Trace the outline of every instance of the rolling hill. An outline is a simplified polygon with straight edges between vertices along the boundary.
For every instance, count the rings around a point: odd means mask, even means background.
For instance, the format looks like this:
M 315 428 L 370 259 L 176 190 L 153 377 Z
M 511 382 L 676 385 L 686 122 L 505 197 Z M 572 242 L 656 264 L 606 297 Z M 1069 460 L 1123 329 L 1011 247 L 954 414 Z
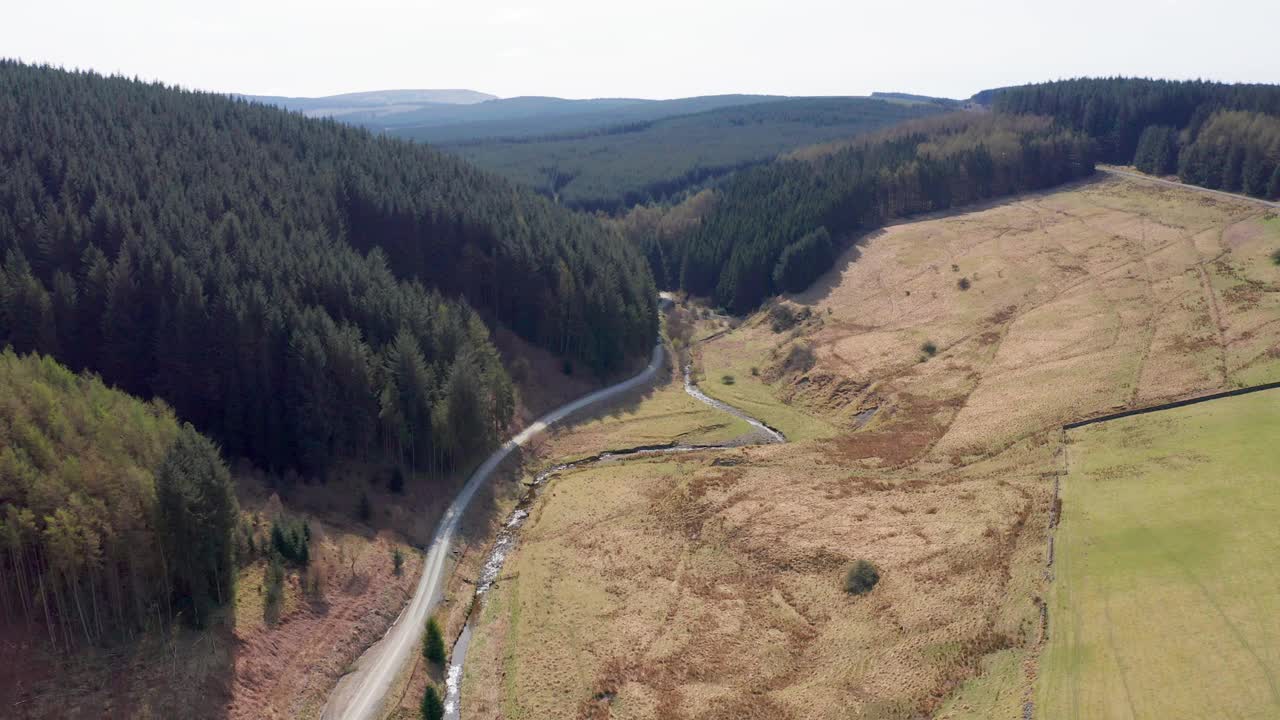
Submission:
M 443 144 L 442 149 L 539 191 L 575 208 L 615 212 L 642 202 L 661 201 L 738 169 L 770 160 L 779 154 L 809 144 L 849 137 L 943 111 L 938 105 L 851 97 L 847 98 L 788 98 L 720 108 L 649 121 L 637 121 L 572 134 L 496 139 Z
M 598 374 L 615 371 L 649 352 L 656 329 L 653 284 L 640 254 L 604 226 L 443 154 L 330 121 L 313 120 L 266 106 L 112 77 L 0 62 L 0 153 L 7 165 L 0 182 L 0 345 L 50 354 L 77 370 L 88 368 L 132 395 L 161 397 L 229 452 L 267 468 L 322 475 L 342 459 L 356 457 L 437 472 L 466 461 L 496 439 L 513 414 L 511 384 L 489 336 L 501 326 Z

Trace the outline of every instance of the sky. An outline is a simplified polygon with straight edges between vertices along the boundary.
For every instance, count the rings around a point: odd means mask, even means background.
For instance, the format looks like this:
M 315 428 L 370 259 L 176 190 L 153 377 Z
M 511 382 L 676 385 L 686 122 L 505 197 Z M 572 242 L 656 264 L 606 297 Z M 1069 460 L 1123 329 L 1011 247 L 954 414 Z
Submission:
M 710 94 L 861 95 L 880 90 L 965 98 L 984 88 L 1069 77 L 1119 75 L 1280 83 L 1280 59 L 1274 30 L 1280 22 L 1278 0 L 1076 0 L 1061 2 L 999 0 L 761 1 L 751 0 L 546 0 L 527 2 L 472 0 L 223 0 L 197 3 L 186 0 L 14 0 L 2 11 L 0 56 L 156 80 L 199 90 L 297 96 L 316 96 L 366 90 L 414 88 L 467 88 L 501 96 L 620 97 L 668 98 Z

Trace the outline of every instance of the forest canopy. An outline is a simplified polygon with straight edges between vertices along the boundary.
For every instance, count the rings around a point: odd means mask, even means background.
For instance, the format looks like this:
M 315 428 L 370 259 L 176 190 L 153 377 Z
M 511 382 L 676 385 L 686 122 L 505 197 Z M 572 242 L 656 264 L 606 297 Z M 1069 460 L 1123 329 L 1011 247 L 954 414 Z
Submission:
M 170 408 L 159 402 L 146 403 L 110 388 L 93 375 L 76 375 L 49 357 L 0 352 L 0 615 L 46 626 L 53 646 L 95 643 L 178 616 L 201 625 L 213 608 L 233 597 L 232 534 L 239 515 L 229 475 L 214 444 L 187 425 L 180 426 Z
M 264 467 L 320 474 L 344 456 L 372 457 L 434 470 L 452 467 L 489 446 L 513 415 L 513 390 L 480 314 L 599 373 L 613 372 L 647 351 L 656 333 L 653 280 L 641 255 L 595 219 L 566 211 L 528 191 L 423 147 L 257 104 L 136 81 L 4 61 L 0 63 L 0 346 L 51 354 L 76 370 L 88 368 L 133 395 L 163 397 L 180 416 L 216 438 L 231 457 L 245 456 Z
M 708 183 L 731 172 L 768 161 L 795 148 L 882 129 L 899 122 L 943 112 L 933 103 L 910 103 L 859 97 L 837 98 L 786 98 L 722 108 L 650 121 L 618 124 L 572 134 L 473 141 L 442 146 L 448 151 L 530 187 L 573 208 L 615 213 L 643 202 L 664 201 Z
M 999 89 L 983 95 L 997 112 L 1049 115 L 1064 126 L 1083 132 L 1097 142 L 1100 161 L 1134 165 L 1143 171 L 1164 174 L 1176 171 L 1183 182 L 1268 198 L 1280 197 L 1280 93 L 1280 85 L 1230 84 L 1202 81 L 1172 81 L 1129 78 L 1068 80 Z

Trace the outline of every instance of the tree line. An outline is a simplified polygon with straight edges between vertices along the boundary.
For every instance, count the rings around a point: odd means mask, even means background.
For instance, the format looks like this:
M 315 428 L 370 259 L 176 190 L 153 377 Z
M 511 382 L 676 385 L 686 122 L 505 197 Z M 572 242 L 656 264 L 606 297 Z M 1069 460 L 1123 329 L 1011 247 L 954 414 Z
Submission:
M 845 98 L 784 98 L 726 107 L 573 134 L 472 141 L 443 147 L 483 167 L 526 185 L 576 210 L 617 214 L 643 202 L 662 202 L 691 192 L 730 173 L 770 161 L 779 154 L 800 147 L 882 129 L 905 120 L 941 113 L 941 109 L 933 104 L 891 102 L 874 98 L 849 97 Z
M 0 621 L 24 621 L 46 628 L 52 646 L 65 648 L 108 641 L 179 617 L 200 627 L 215 607 L 230 601 L 234 593 L 233 529 L 240 519 L 231 479 L 215 445 L 188 424 L 179 425 L 171 409 L 159 402 L 146 403 L 110 388 L 94 375 L 76 375 L 47 356 L 24 355 L 0 351 Z
M 1056 127 L 1048 118 L 987 114 L 959 113 L 908 122 L 870 137 L 811 148 L 775 162 L 736 174 L 702 204 L 706 209 L 700 221 L 681 233 L 655 233 L 652 222 L 631 222 L 635 236 L 653 265 L 654 275 L 683 290 L 712 297 L 715 303 L 737 313 L 749 311 L 773 294 L 803 288 L 828 269 L 836 256 L 832 239 L 867 230 L 892 219 L 971 203 L 979 200 L 1048 187 L 1085 176 L 1093 171 L 1092 143 L 1081 134 Z
M 643 258 L 610 228 L 429 149 L 248 102 L 123 79 L 0 61 L 0 335 L 0 345 L 54 355 L 75 370 L 90 369 L 132 395 L 164 398 L 179 415 L 216 438 L 230 456 L 246 456 L 262 467 L 321 475 L 339 459 L 356 456 L 442 472 L 488 447 L 511 418 L 515 396 L 481 315 L 598 373 L 612 372 L 648 350 L 656 333 L 653 281 Z
M 988 93 L 986 98 L 997 112 L 1049 115 L 1063 125 L 1084 133 L 1096 141 L 1101 161 L 1134 165 L 1143 171 L 1158 174 L 1177 173 L 1183 182 L 1268 198 L 1280 197 L 1280 145 L 1276 129 L 1280 116 L 1280 85 L 1230 84 L 1202 81 L 1171 81 L 1129 78 L 1067 80 L 1001 89 Z

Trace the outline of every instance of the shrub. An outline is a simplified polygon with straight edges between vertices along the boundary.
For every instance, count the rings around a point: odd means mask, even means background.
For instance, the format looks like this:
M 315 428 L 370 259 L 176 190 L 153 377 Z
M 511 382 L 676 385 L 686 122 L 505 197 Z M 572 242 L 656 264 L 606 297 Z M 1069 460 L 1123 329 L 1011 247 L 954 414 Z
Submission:
M 801 344 L 797 344 L 791 346 L 783 362 L 783 370 L 788 373 L 793 372 L 806 372 L 816 364 L 816 357 L 811 347 Z
M 432 617 L 428 619 L 423 648 L 423 655 L 425 659 L 439 666 L 443 666 L 446 659 L 445 647 L 441 629 L 436 619 Z
M 961 277 L 958 282 L 958 286 L 961 291 L 967 291 L 971 286 L 970 280 L 966 277 Z
M 443 702 L 435 685 L 431 683 L 428 683 L 425 690 L 421 706 L 421 715 L 424 720 L 442 720 L 444 716 Z
M 265 589 L 264 620 L 267 624 L 272 625 L 278 621 L 280 615 L 283 598 L 283 585 L 285 574 L 282 561 L 278 553 L 273 552 L 265 573 L 264 582 Z
M 860 559 L 850 568 L 845 577 L 844 588 L 846 592 L 858 596 L 863 595 L 871 591 L 881 578 L 879 572 L 875 565 L 864 559 Z
M 393 564 L 393 573 L 397 576 L 401 576 L 403 572 L 404 557 L 402 551 L 398 547 L 393 550 L 392 556 Z
M 769 316 L 770 322 L 770 326 L 773 332 L 778 333 L 782 332 L 794 326 L 796 322 L 796 318 L 794 313 L 789 306 L 779 303 L 770 309 Z
M 271 544 L 274 551 L 283 559 L 301 566 L 305 567 L 309 564 L 310 558 L 309 546 L 310 532 L 309 524 L 302 520 L 283 517 L 273 521 L 271 531 Z
M 750 367 L 750 372 L 752 376 L 759 376 L 759 368 L 755 366 Z
M 1271 253 L 1271 259 L 1274 265 L 1280 266 L 1280 248 Z
M 734 376 L 729 374 L 724 374 L 721 379 L 722 384 L 727 385 L 732 385 L 736 382 Z
M 921 352 L 928 357 L 932 357 L 936 355 L 938 349 L 935 343 L 930 340 L 926 340 L 921 347 Z

